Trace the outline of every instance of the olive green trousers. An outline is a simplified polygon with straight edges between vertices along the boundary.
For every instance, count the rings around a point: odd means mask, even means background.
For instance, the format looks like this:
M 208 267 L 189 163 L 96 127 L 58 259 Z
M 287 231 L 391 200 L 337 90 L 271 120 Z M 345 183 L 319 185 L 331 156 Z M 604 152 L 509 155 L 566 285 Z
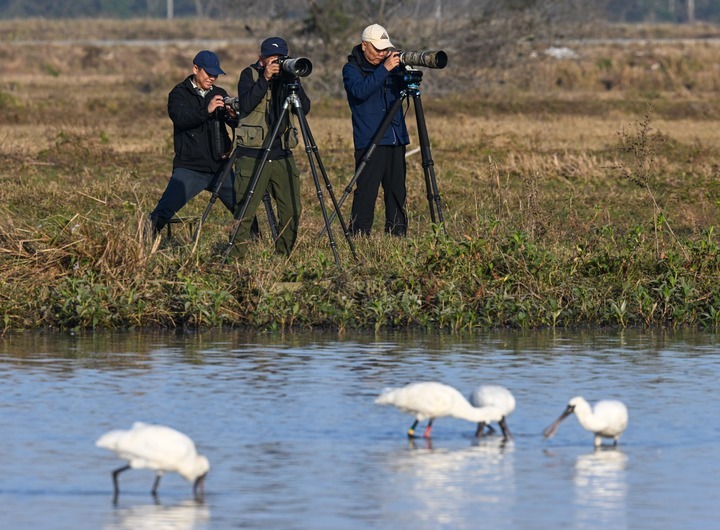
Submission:
M 289 255 L 297 240 L 299 221 L 301 213 L 300 176 L 293 157 L 267 161 L 261 173 L 255 189 L 250 197 L 248 206 L 242 220 L 230 255 L 241 258 L 245 256 L 251 239 L 250 229 L 253 219 L 266 190 L 273 199 L 277 208 L 278 236 L 275 242 L 275 248 L 278 253 Z M 253 174 L 261 160 L 250 157 L 240 157 L 235 164 L 235 195 L 238 201 L 235 211 L 236 215 L 243 206 Z

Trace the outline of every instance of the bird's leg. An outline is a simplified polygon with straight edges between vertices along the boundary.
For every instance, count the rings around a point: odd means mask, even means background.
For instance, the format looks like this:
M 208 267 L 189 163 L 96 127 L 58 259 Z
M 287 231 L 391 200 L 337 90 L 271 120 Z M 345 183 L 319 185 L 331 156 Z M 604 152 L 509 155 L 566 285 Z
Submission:
M 158 473 L 156 476 L 151 493 L 152 493 L 153 496 L 157 496 L 157 492 L 161 477 L 162 477 L 162 473 Z
M 474 437 L 478 438 L 484 435 L 483 431 L 487 423 L 483 422 L 478 422 L 476 432 Z
M 489 434 L 491 434 L 495 433 L 495 429 L 493 428 L 491 424 L 488 423 L 486 426 L 487 426 L 487 430 Z
M 131 469 L 131 465 L 127 465 L 114 470 L 112 473 L 114 489 L 114 498 L 116 501 L 119 494 L 118 477 L 119 474 L 127 470 Z
M 407 435 L 408 433 L 408 437 L 413 438 L 415 435 L 415 429 L 417 426 L 419 422 L 420 421 L 416 419 L 412 425 L 408 430 Z
M 428 422 L 427 426 L 424 432 L 424 438 L 430 438 L 431 434 L 432 426 L 433 419 L 431 418 Z
M 506 440 L 512 439 L 512 435 L 505 421 L 505 417 L 504 417 L 498 422 L 501 428 L 503 435 L 503 440 L 508 441 Z

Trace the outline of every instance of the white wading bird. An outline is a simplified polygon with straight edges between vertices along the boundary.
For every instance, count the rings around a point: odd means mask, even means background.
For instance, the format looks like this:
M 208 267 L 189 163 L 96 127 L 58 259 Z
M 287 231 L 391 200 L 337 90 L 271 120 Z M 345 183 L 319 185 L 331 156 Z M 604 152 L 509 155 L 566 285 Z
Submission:
M 401 388 L 386 388 L 375 401 L 375 404 L 392 405 L 404 412 L 414 415 L 416 419 L 408 431 L 408 436 L 412 438 L 415 434 L 415 429 L 420 421 L 429 420 L 424 433 L 424 438 L 430 438 L 433 420 L 439 417 L 449 416 L 473 422 L 483 422 L 500 421 L 503 416 L 500 410 L 494 407 L 473 407 L 463 395 L 453 387 L 437 382 L 419 382 L 409 384 Z
M 96 446 L 115 452 L 121 459 L 127 460 L 129 464 L 112 471 L 115 499 L 119 495 L 118 475 L 129 469 L 150 469 L 156 471 L 156 477 L 151 494 L 156 496 L 160 480 L 164 472 L 177 472 L 184 478 L 193 483 L 193 492 L 196 498 L 202 498 L 204 480 L 210 468 L 208 459 L 202 455 L 198 455 L 194 442 L 186 435 L 169 427 L 135 422 L 130 430 L 113 430 L 106 433 L 97 440 Z
M 497 408 L 502 413 L 502 417 L 498 422 L 503 434 L 503 439 L 507 440 L 513 437 L 506 423 L 506 418 L 515 410 L 516 402 L 512 393 L 505 387 L 498 385 L 481 385 L 472 391 L 469 397 L 469 403 L 475 407 L 485 407 L 489 406 Z M 475 436 L 479 437 L 483 435 L 483 431 L 486 425 L 491 433 L 495 430 L 486 422 L 482 421 L 478 423 Z
M 596 447 L 602 445 L 602 438 L 610 438 L 614 440 L 613 445 L 617 445 L 618 441 L 628 424 L 628 412 L 624 403 L 616 400 L 602 400 L 598 402 L 591 408 L 590 404 L 582 397 L 574 397 L 569 401 L 566 409 L 556 420 L 543 431 L 545 438 L 549 438 L 554 435 L 560 423 L 568 416 L 574 413 L 582 427 L 595 434 L 594 443 Z

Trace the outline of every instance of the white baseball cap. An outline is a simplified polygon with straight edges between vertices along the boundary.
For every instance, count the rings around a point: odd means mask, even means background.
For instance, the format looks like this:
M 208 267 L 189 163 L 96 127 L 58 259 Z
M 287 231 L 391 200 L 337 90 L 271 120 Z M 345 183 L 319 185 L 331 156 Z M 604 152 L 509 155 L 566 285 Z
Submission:
M 364 29 L 362 33 L 361 40 L 365 42 L 369 42 L 378 50 L 384 50 L 390 48 L 394 48 L 394 46 L 389 39 L 388 34 L 384 27 L 383 27 L 378 24 L 372 24 Z

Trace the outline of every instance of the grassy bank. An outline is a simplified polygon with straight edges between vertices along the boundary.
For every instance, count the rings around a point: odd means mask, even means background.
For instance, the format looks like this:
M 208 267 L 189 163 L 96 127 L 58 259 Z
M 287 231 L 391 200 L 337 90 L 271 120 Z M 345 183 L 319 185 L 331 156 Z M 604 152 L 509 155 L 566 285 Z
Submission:
M 275 255 L 267 238 L 254 245 L 245 261 L 224 263 L 218 258 L 227 240 L 229 214 L 217 202 L 196 246 L 189 227 L 175 226 L 172 237 L 150 242 L 144 236 L 144 222 L 165 187 L 172 160 L 171 125 L 165 110 L 167 92 L 186 73 L 195 48 L 178 44 L 142 47 L 2 43 L 0 47 L 7 73 L 0 85 L 0 325 L 3 332 L 40 327 L 85 328 L 248 326 L 261 329 L 294 327 L 344 329 L 407 327 L 448 331 L 472 331 L 489 327 L 608 326 L 717 326 L 720 322 L 720 244 L 715 230 L 720 206 L 719 67 L 716 44 L 681 44 L 584 47 L 579 59 L 560 61 L 540 55 L 508 71 L 463 72 L 463 77 L 492 77 L 493 83 L 470 82 L 464 92 L 446 93 L 436 81 L 458 70 L 427 71 L 423 100 L 442 200 L 445 230 L 431 223 L 419 154 L 408 158 L 410 237 L 398 241 L 377 232 L 369 238 L 353 240 L 359 260 L 354 259 L 336 221 L 333 232 L 342 267 L 337 267 L 326 236 L 317 237 L 324 221 L 303 150 L 296 153 L 304 174 L 304 213 L 298 246 L 290 258 Z M 307 79 L 314 106 L 308 119 L 338 198 L 353 175 L 351 131 L 346 103 Z M 252 48 L 228 47 L 220 51 L 229 76 L 218 83 L 231 90 L 241 67 L 252 59 Z M 185 218 L 199 217 L 210 199 L 204 193 L 181 212 Z M 375 226 L 382 226 L 383 206 L 378 200 Z M 415 123 L 411 105 L 407 123 Z M 349 216 L 350 198 L 342 210 Z

